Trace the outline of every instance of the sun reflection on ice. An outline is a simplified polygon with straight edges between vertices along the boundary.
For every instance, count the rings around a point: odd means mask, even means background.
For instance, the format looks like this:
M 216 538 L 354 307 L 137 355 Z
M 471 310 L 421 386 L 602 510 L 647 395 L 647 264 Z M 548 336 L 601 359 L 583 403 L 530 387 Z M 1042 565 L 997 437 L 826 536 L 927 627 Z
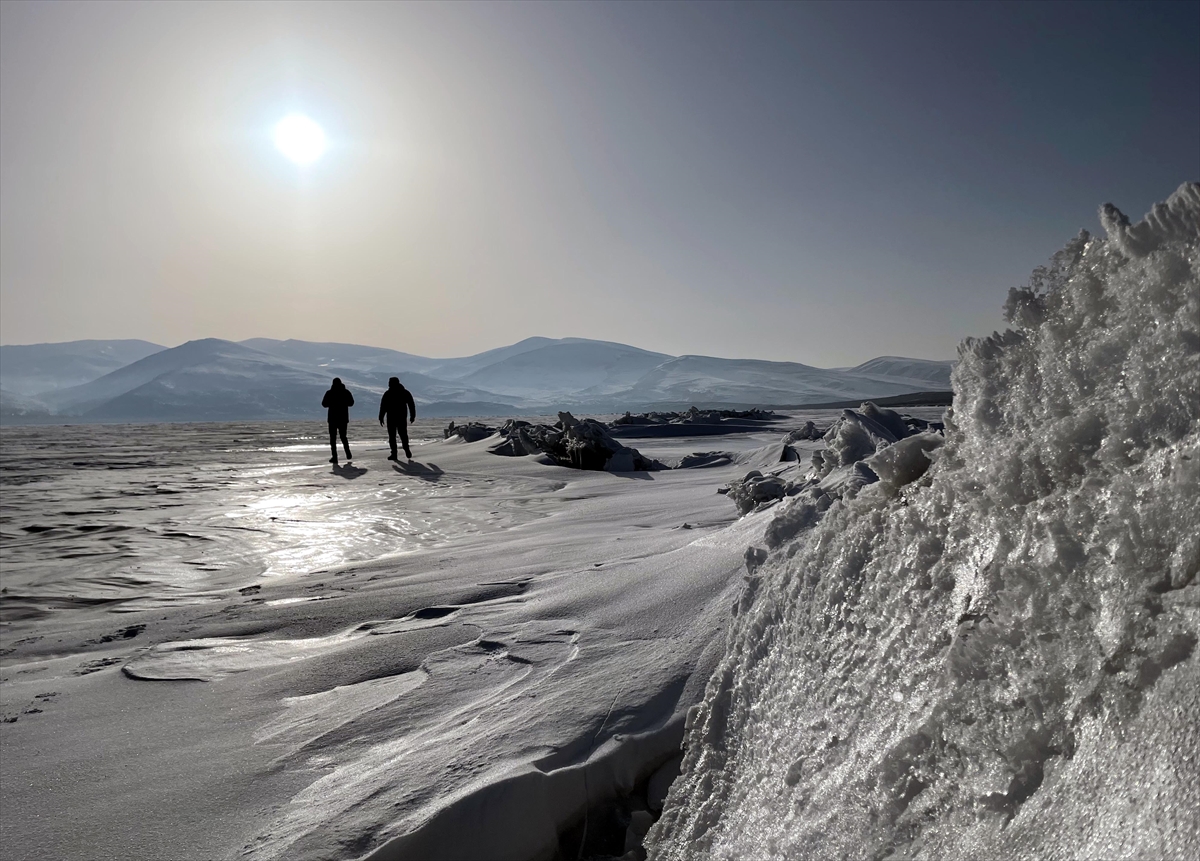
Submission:
M 262 577 L 297 577 L 348 564 L 405 553 L 539 518 L 556 484 L 528 479 L 440 473 L 436 481 L 416 481 L 380 467 L 371 453 L 385 444 L 363 439 L 354 449 L 365 458 L 352 481 L 328 468 L 323 444 L 266 423 L 259 425 L 148 428 L 131 440 L 122 430 L 97 427 L 62 429 L 52 457 L 38 447 L 38 459 L 24 456 L 28 448 L 42 445 L 37 431 L 3 440 L 14 471 L 36 471 L 38 482 L 10 482 L 3 493 L 7 527 L 20 537 L 5 540 L 5 586 L 29 599 L 75 604 L 100 600 L 142 607 L 217 600 L 226 590 L 246 588 Z M 492 500 L 487 506 L 471 502 L 483 492 Z M 81 449 L 91 453 L 84 469 L 78 462 Z

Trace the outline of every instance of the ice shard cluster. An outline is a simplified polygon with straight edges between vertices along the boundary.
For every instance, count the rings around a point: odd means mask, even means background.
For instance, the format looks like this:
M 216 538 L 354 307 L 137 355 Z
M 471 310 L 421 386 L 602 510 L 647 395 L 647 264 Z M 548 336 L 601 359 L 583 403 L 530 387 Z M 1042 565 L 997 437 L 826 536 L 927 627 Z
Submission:
M 854 496 L 862 487 L 881 481 L 891 491 L 920 477 L 927 469 L 944 440 L 944 425 L 940 422 L 930 422 L 879 407 L 868 400 L 857 410 L 848 409 L 823 432 L 811 421 L 785 435 L 778 446 L 765 447 L 761 452 L 778 451 L 778 460 L 766 474 L 756 468 L 720 489 L 744 514 L 768 508 L 786 497 L 802 497 L 772 521 L 764 538 L 772 548 L 813 524 L 817 512 L 824 512 L 834 501 Z M 811 455 L 811 468 L 804 470 L 801 455 L 792 444 L 798 441 L 824 440 L 825 447 Z M 718 451 L 691 454 L 678 464 L 683 468 L 714 462 Z
M 492 453 L 506 456 L 545 455 L 558 465 L 580 469 L 619 472 L 645 471 L 666 469 L 665 465 L 654 459 L 645 457 L 636 449 L 628 447 L 613 437 L 609 428 L 602 422 L 590 418 L 576 419 L 570 412 L 559 412 L 559 421 L 552 425 L 532 424 L 526 421 L 511 419 L 497 431 L 503 439 L 491 448 Z
M 1200 858 L 1200 322 L 1200 185 L 1187 183 L 1136 225 L 1110 205 L 1100 211 L 1107 239 L 1081 233 L 1007 300 L 1010 331 L 962 343 L 943 443 L 922 453 L 933 465 L 918 471 L 898 458 L 891 477 L 835 499 L 823 511 L 801 494 L 777 505 L 783 537 L 753 572 L 736 606 L 724 657 L 688 721 L 683 768 L 646 843 L 653 859 L 999 859 Z

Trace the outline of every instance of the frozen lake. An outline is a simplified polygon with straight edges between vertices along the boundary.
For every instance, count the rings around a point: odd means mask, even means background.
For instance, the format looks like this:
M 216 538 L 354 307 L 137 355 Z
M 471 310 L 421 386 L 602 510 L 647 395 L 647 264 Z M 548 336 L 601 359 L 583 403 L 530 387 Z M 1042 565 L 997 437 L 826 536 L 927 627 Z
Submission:
M 584 833 L 562 830 L 605 798 L 622 794 L 676 756 L 686 710 L 698 700 L 722 648 L 729 609 L 744 574 L 743 553 L 766 525 L 763 515 L 742 518 L 716 488 L 754 467 L 770 470 L 783 432 L 810 417 L 827 424 L 838 411 L 792 417 L 758 433 L 624 442 L 665 461 L 714 448 L 739 454 L 741 464 L 647 473 L 586 472 L 488 453 L 488 442 L 443 441 L 443 420 L 414 424 L 412 465 L 388 463 L 385 433 L 373 423 L 352 422 L 353 465 L 330 466 L 322 423 L 284 423 L 4 428 L 0 464 L 3 589 L 4 842 L 19 858 L 152 856 L 169 834 L 174 857 L 359 857 L 376 848 L 386 857 L 424 857 L 432 847 L 494 847 L 498 858 L 577 850 Z M 587 852 L 608 851 L 615 827 L 592 820 Z
M 226 591 L 273 578 L 306 575 L 332 566 L 430 546 L 480 531 L 501 529 L 537 516 L 533 498 L 562 484 L 551 480 L 498 479 L 471 474 L 443 475 L 434 464 L 416 464 L 404 474 L 385 461 L 387 438 L 377 425 L 355 424 L 357 462 L 330 469 L 324 425 L 318 423 L 223 424 L 5 428 L 0 449 L 0 528 L 4 529 L 5 619 L 40 613 L 46 608 L 103 604 L 128 611 L 166 604 L 215 600 Z M 412 440 L 418 446 L 441 438 L 442 420 L 415 423 Z M 486 494 L 495 503 L 489 506 L 457 504 Z

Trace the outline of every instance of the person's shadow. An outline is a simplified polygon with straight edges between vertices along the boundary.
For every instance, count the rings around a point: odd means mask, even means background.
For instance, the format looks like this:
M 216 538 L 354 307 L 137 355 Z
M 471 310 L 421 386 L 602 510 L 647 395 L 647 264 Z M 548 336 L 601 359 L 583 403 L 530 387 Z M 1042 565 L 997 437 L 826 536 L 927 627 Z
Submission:
M 363 475 L 367 472 L 366 468 L 357 467 L 350 463 L 344 465 L 338 464 L 332 464 L 332 472 L 341 477 L 350 480 L 355 479 Z
M 394 470 L 399 473 L 433 482 L 438 481 L 445 472 L 434 463 L 425 464 L 415 461 L 400 461 L 393 464 Z

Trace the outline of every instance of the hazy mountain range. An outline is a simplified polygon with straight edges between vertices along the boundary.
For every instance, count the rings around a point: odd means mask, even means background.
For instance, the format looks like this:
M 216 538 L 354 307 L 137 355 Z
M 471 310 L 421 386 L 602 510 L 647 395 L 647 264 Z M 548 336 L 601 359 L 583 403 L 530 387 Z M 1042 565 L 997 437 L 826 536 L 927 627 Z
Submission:
M 137 340 L 89 341 L 0 347 L 0 414 L 6 422 L 47 421 L 191 421 L 321 417 L 320 400 L 332 377 L 339 376 L 359 398 L 354 415 L 371 417 L 389 376 L 398 375 L 415 396 L 419 414 L 453 416 L 547 413 L 562 408 L 594 413 L 701 406 L 776 406 L 858 399 L 948 389 L 952 362 L 880 356 L 853 368 L 820 369 L 797 363 L 662 354 L 616 343 L 574 338 L 537 338 L 463 358 L 434 359 L 376 347 L 257 338 L 239 342 L 205 338 L 169 348 Z

